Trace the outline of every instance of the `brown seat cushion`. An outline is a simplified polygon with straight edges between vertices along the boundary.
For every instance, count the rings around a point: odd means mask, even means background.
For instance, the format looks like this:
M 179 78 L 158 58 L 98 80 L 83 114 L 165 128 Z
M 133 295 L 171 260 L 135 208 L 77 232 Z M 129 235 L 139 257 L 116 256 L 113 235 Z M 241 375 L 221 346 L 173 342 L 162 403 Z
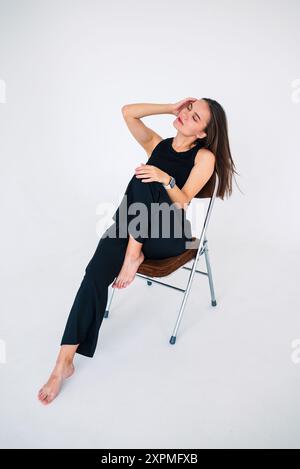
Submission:
M 155 277 L 163 277 L 169 275 L 181 267 L 187 262 L 191 260 L 196 257 L 197 252 L 199 245 L 200 239 L 193 236 L 191 243 L 196 246 L 193 249 L 192 245 L 182 253 L 176 256 L 160 259 L 154 259 L 146 258 L 140 265 L 137 272 L 146 276 Z

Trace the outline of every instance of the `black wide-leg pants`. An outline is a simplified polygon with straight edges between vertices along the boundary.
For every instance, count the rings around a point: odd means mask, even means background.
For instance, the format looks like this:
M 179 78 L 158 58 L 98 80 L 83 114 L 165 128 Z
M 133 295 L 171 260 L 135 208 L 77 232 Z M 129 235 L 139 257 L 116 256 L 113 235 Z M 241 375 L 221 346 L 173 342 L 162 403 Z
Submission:
M 184 209 L 172 210 L 170 218 L 170 236 L 166 238 L 162 236 L 156 237 L 151 237 L 151 219 L 149 219 L 148 236 L 134 235 L 129 229 L 124 237 L 124 221 L 120 214 L 120 210 L 124 205 L 125 199 L 128 207 L 134 202 L 143 202 L 148 208 L 151 214 L 151 205 L 165 203 L 171 206 L 172 202 L 165 188 L 159 182 L 143 182 L 134 175 L 127 187 L 122 201 L 113 217 L 115 221 L 103 234 L 93 255 L 86 268 L 85 273 L 72 305 L 61 341 L 61 345 L 71 345 L 80 344 L 75 352 L 93 358 L 97 344 L 99 331 L 104 315 L 108 298 L 108 288 L 120 272 L 125 256 L 130 232 L 135 239 L 143 244 L 142 250 L 146 258 L 159 259 L 177 255 L 186 250 L 186 242 L 192 238 L 190 222 L 186 218 Z M 174 227 L 178 227 L 178 223 L 183 227 L 182 236 L 178 238 Z M 127 224 L 134 218 L 132 214 L 128 215 Z

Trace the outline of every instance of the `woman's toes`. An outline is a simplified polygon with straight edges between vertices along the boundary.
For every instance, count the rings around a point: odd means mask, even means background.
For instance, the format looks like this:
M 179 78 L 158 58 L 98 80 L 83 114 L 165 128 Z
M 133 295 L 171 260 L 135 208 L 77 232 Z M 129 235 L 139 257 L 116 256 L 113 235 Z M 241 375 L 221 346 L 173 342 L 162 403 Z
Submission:
M 53 398 L 54 400 L 54 395 L 53 394 L 49 394 L 45 400 L 47 404 L 51 402 L 52 402 Z
M 43 390 L 39 396 L 39 399 L 42 403 L 44 400 L 47 396 L 47 392 L 44 391 Z

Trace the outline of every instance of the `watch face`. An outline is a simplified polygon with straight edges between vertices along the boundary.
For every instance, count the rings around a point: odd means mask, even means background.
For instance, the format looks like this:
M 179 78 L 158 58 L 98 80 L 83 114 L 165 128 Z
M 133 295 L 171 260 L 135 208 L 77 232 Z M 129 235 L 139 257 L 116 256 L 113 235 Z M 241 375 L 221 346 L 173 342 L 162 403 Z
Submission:
M 171 189 L 172 188 L 175 186 L 175 180 L 173 177 L 170 182 Z

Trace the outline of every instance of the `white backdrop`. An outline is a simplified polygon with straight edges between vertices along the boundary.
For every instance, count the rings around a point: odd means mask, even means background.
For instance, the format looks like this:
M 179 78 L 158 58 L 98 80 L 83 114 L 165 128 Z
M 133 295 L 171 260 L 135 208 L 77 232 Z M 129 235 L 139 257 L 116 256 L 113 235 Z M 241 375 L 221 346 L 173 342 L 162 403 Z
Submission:
M 249 297 L 255 293 L 251 283 L 255 276 L 267 305 L 271 298 L 266 293 L 282 295 L 274 302 L 293 309 L 292 316 L 279 314 L 275 327 L 278 332 L 277 344 L 286 326 L 285 347 L 282 360 L 282 377 L 287 366 L 299 384 L 299 367 L 289 364 L 290 340 L 300 337 L 299 304 L 295 280 L 299 273 L 299 170 L 300 76 L 299 31 L 300 5 L 298 1 L 176 0 L 126 1 L 66 0 L 32 1 L 1 0 L 0 5 L 0 54 L 1 250 L 1 338 L 6 344 L 6 361 L 0 368 L 6 379 L 6 399 L 10 400 L 14 415 L 5 433 L 3 446 L 39 445 L 34 428 L 21 438 L 17 429 L 22 427 L 13 406 L 17 369 L 30 368 L 33 360 L 37 371 L 29 380 L 32 385 L 21 413 L 24 425 L 26 412 L 34 408 L 42 423 L 45 415 L 35 402 L 34 390 L 46 376 L 55 357 L 59 338 L 86 264 L 95 250 L 99 238 L 97 210 L 102 203 L 118 202 L 136 166 L 147 159 L 147 155 L 130 134 L 122 118 L 121 106 L 135 102 L 171 103 L 189 96 L 213 98 L 220 102 L 227 114 L 232 156 L 239 174 L 236 178 L 242 194 L 233 180 L 233 194 L 230 199 L 216 200 L 208 232 L 219 291 L 231 293 L 240 278 L 243 288 L 250 286 Z M 224 446 L 297 444 L 293 437 L 284 440 L 283 434 L 254 437 L 248 427 L 227 439 Z M 175 135 L 174 115 L 147 116 L 144 121 L 164 138 Z M 150 432 L 147 436 L 149 444 L 198 444 L 193 438 L 152 440 Z M 113 437 L 105 442 L 77 440 L 76 444 L 96 446 L 122 444 Z M 222 445 L 223 439 L 212 431 L 209 439 L 200 441 L 208 446 Z M 59 444 L 49 435 L 42 438 L 40 445 L 49 446 Z M 253 328 L 258 331 L 264 320 L 261 314 Z M 266 332 L 273 324 L 273 315 L 265 323 Z M 252 330 L 248 340 L 251 347 L 255 341 Z M 231 298 L 228 307 L 235 309 L 235 298 Z M 298 430 L 299 415 L 291 423 Z M 133 289 L 119 294 L 131 296 Z M 125 444 L 134 445 L 134 436 Z M 34 345 L 30 356 L 27 345 Z M 252 261 L 252 272 L 246 271 Z

